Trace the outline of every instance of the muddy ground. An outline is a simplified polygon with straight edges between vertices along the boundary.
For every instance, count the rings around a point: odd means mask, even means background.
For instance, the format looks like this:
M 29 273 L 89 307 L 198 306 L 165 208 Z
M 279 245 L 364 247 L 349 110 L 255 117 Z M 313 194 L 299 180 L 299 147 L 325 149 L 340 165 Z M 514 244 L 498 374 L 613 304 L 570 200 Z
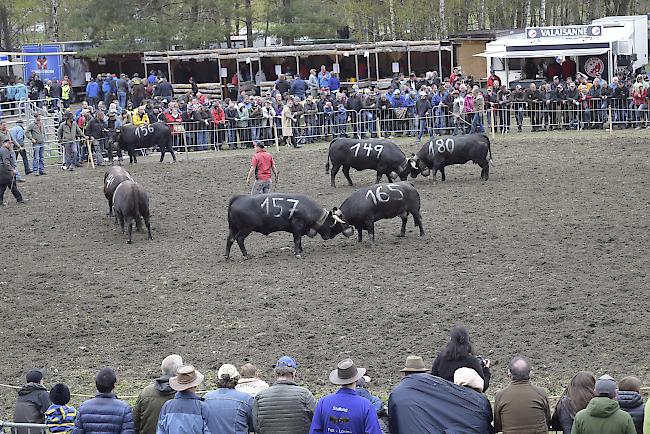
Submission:
M 93 393 L 95 370 L 106 365 L 118 370 L 121 394 L 133 394 L 158 373 L 160 360 L 169 353 L 179 353 L 211 379 L 221 363 L 256 363 L 270 382 L 272 363 L 285 353 L 298 359 L 301 380 L 319 394 L 332 390 L 326 375 L 339 359 L 349 355 L 373 377 L 372 389 L 385 397 L 399 378 L 399 370 L 408 354 L 420 354 L 430 364 L 454 323 L 468 326 L 477 353 L 494 360 L 494 394 L 504 382 L 504 368 L 513 354 L 524 354 L 533 362 L 535 381 L 556 394 L 575 371 L 585 369 L 614 375 L 635 374 L 650 381 L 647 350 L 650 333 L 648 312 L 650 136 L 646 131 L 625 131 L 609 136 L 606 132 L 517 134 L 493 140 L 494 164 L 489 182 L 480 181 L 478 166 L 448 167 L 446 183 L 419 178 L 414 182 L 421 195 L 426 238 L 419 238 L 411 223 L 405 240 L 397 238 L 399 219 L 378 223 L 376 248 L 352 239 L 305 239 L 303 260 L 292 257 L 290 234 L 250 235 L 246 244 L 255 259 L 244 261 L 235 245 L 233 261 L 224 262 L 227 202 L 231 195 L 248 192 L 244 184 L 250 152 L 238 151 L 196 155 L 175 165 L 159 164 L 153 156 L 127 169 L 150 191 L 154 241 L 139 233 L 130 246 L 106 214 L 106 203 L 101 190 L 103 170 L 81 169 L 71 174 L 51 167 L 48 175 L 19 185 L 30 203 L 19 207 L 7 193 L 0 231 L 5 259 L 0 280 L 0 383 L 21 384 L 23 372 L 35 366 L 50 370 L 46 383 L 67 382 L 77 392 Z M 274 155 L 282 172 L 278 191 L 307 193 L 328 208 L 339 205 L 353 190 L 340 177 L 338 189 L 332 189 L 324 172 L 325 144 L 298 150 L 284 148 Z M 0 387 L 0 418 L 10 414 L 16 392 Z M 374 174 L 351 172 L 358 187 L 372 182 Z M 398 140 L 407 152 L 417 149 L 413 141 Z

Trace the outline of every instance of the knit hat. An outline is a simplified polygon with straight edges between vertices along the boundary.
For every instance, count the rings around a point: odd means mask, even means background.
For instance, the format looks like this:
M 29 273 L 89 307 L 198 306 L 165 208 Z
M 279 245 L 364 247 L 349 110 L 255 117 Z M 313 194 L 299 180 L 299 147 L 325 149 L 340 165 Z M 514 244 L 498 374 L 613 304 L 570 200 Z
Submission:
M 70 391 L 68 387 L 64 384 L 58 384 L 54 385 L 51 389 L 49 393 L 50 399 L 53 404 L 60 405 L 65 405 L 69 403 L 70 399 Z
M 29 371 L 28 371 L 26 375 L 26 382 L 29 383 L 38 383 L 43 379 L 44 375 L 42 370 L 37 369 L 33 369 Z

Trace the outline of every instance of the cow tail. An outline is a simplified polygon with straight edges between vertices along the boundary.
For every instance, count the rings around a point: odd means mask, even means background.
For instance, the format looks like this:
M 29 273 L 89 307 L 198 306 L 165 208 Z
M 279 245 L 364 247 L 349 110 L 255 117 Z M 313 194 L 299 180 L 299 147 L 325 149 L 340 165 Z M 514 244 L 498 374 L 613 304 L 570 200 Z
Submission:
M 326 173 L 327 174 L 331 173 L 330 172 L 330 156 L 331 146 L 336 140 L 337 139 L 333 139 L 330 143 L 328 147 L 327 159 L 325 167 Z
M 488 162 L 491 164 L 492 164 L 491 144 L 489 138 L 486 134 L 487 144 L 489 156 Z
M 234 224 L 231 213 L 231 209 L 232 205 L 236 199 L 237 199 L 241 196 L 235 195 L 237 196 L 233 196 L 229 201 L 228 208 L 228 214 L 227 216 L 228 220 L 229 228 L 233 228 L 234 226 Z

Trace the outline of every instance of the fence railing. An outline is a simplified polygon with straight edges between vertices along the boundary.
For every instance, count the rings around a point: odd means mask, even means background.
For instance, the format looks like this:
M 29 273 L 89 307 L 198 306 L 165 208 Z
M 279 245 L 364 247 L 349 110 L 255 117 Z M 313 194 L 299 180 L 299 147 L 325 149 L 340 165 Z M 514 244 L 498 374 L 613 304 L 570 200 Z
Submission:
M 46 434 L 49 432 L 45 424 L 27 423 L 19 423 L 4 421 L 0 420 L 0 432 L 5 432 L 5 428 L 9 430 L 8 432 L 12 434 L 19 432 L 26 434 Z
M 427 111 L 425 116 L 418 116 L 415 107 L 331 111 L 312 113 L 295 113 L 291 121 L 290 136 L 287 127 L 283 128 L 281 117 L 263 118 L 250 118 L 246 120 L 227 119 L 218 123 L 208 120 L 184 122 L 168 124 L 172 130 L 172 145 L 175 152 L 185 153 L 251 147 L 254 141 L 260 141 L 269 146 L 288 145 L 294 143 L 298 145 L 341 137 L 355 137 L 360 139 L 374 137 L 413 137 L 418 139 L 435 135 L 456 135 L 477 132 L 504 134 L 529 128 L 533 131 L 544 130 L 572 130 L 643 127 L 650 126 L 650 110 L 647 104 L 631 99 L 592 99 L 581 100 L 487 103 L 486 109 L 481 111 L 467 111 L 441 104 Z M 65 143 L 59 143 L 49 134 L 44 149 L 46 165 L 63 164 Z M 76 143 L 77 154 L 82 162 L 87 158 L 88 148 L 84 139 Z M 97 145 L 101 154 L 107 156 L 107 138 L 89 140 Z M 137 149 L 138 152 L 145 153 L 147 149 Z M 33 152 L 28 152 L 29 157 L 33 158 Z

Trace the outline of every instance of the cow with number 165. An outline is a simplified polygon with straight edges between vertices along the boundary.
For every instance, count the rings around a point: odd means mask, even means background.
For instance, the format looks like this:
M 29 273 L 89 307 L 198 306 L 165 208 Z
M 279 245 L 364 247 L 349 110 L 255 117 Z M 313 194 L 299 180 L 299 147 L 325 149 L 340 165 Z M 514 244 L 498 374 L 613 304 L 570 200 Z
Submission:
M 337 232 L 349 225 L 356 229 L 358 236 L 358 241 L 362 242 L 362 231 L 366 230 L 369 234 L 371 245 L 374 245 L 375 237 L 375 222 L 380 220 L 401 217 L 402 223 L 400 237 L 405 237 L 408 214 L 413 216 L 415 225 L 419 228 L 419 236 L 425 236 L 420 211 L 420 195 L 411 182 L 403 181 L 394 183 L 382 183 L 359 189 L 347 198 L 338 209 L 333 209 L 333 215 L 341 224 L 332 228 L 331 237 L 335 236 Z

